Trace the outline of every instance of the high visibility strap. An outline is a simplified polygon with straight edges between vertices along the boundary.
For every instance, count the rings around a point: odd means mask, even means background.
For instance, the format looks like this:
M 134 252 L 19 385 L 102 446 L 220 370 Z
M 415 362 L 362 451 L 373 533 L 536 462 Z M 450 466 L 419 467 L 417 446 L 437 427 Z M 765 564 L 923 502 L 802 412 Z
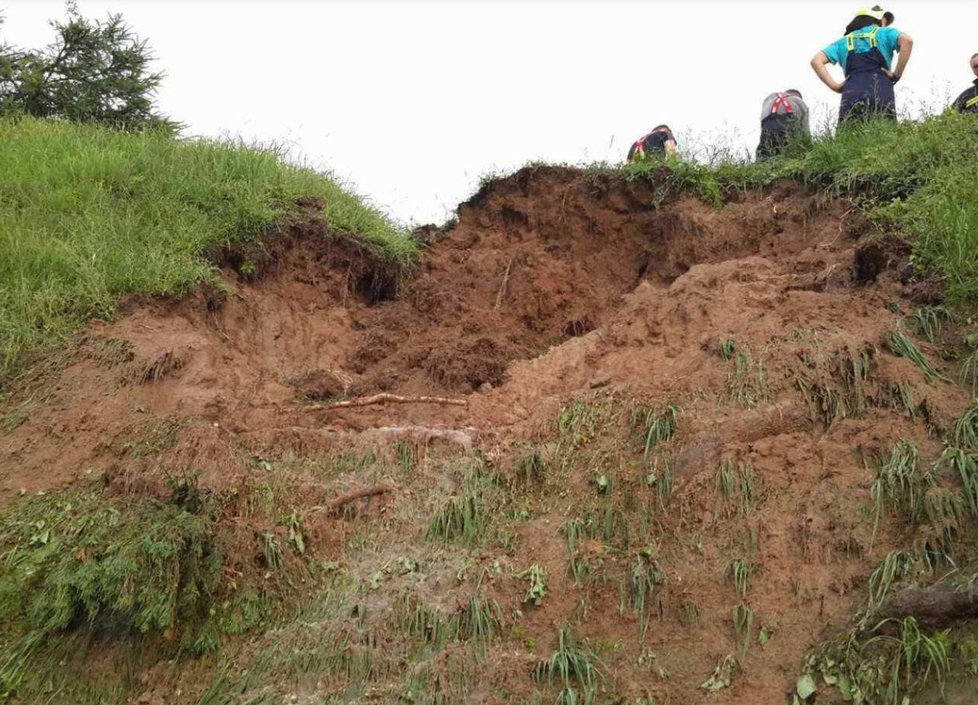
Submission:
M 771 111 L 771 115 L 777 114 L 779 107 L 783 106 L 785 108 L 787 115 L 793 115 L 793 107 L 788 96 L 782 93 L 778 93 L 777 96 L 772 105 Z
M 871 48 L 878 48 L 878 42 L 876 38 L 876 35 L 881 28 L 875 25 L 869 33 L 862 33 L 854 32 L 846 36 L 847 44 L 847 48 L 849 52 L 853 52 L 855 49 L 855 39 L 866 39 L 869 43 Z
M 965 106 L 966 108 L 970 108 L 976 106 L 978 106 L 978 96 L 976 96 L 972 98 L 965 102 Z

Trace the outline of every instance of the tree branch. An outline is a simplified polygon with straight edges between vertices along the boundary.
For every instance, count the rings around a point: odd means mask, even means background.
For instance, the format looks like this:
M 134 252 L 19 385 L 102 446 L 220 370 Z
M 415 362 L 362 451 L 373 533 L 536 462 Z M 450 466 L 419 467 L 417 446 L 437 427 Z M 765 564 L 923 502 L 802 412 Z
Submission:
M 360 407 L 364 406 L 388 403 L 413 404 L 434 404 L 467 407 L 469 402 L 464 399 L 436 397 L 432 396 L 419 396 L 407 397 L 386 393 L 382 393 L 371 396 L 324 404 L 319 404 L 302 407 L 307 410 L 325 410 Z

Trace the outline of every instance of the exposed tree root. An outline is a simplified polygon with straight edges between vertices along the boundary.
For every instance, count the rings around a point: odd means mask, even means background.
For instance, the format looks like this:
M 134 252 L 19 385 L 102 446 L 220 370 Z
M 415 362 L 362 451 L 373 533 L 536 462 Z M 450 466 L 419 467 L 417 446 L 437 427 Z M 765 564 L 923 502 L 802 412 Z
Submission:
M 364 488 L 339 496 L 320 509 L 324 509 L 330 514 L 336 514 L 347 505 L 358 500 L 392 492 L 396 487 L 392 485 L 378 485 Z
M 942 627 L 978 617 L 978 587 L 967 587 L 961 588 L 945 583 L 941 583 L 925 588 L 908 588 L 892 596 L 879 610 L 879 617 L 901 619 L 912 616 L 922 625 L 933 627 Z
M 303 408 L 309 410 L 324 410 L 359 407 L 387 403 L 416 404 L 435 404 L 468 407 L 468 401 L 464 399 L 424 396 L 407 397 L 386 393 L 382 393 L 371 396 L 324 404 L 311 405 Z

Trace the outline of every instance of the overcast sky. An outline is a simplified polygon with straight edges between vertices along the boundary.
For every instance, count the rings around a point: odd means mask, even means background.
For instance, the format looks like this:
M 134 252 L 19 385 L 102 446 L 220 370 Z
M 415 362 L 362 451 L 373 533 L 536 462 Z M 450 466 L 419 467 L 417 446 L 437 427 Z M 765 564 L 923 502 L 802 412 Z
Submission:
M 813 125 L 831 120 L 839 99 L 818 82 L 808 64 L 812 55 L 839 36 L 861 2 L 816 1 L 768 2 L 649 2 L 506 0 L 244 2 L 121 0 L 79 0 L 81 13 L 92 18 L 119 11 L 151 44 L 167 76 L 158 97 L 161 110 L 188 126 L 188 134 L 286 142 L 296 158 L 334 173 L 397 218 L 411 223 L 442 222 L 486 173 L 512 170 L 529 161 L 566 162 L 621 161 L 632 141 L 660 122 L 670 123 L 687 153 L 697 144 L 723 144 L 744 152 L 757 146 L 761 99 L 776 89 L 799 88 L 813 109 Z M 919 105 L 940 106 L 970 84 L 969 57 L 978 50 L 978 2 L 915 0 L 892 5 L 897 27 L 915 37 L 914 57 L 896 92 L 901 113 L 919 114 Z M 61 1 L 7 1 L 2 31 L 7 42 L 26 47 L 42 46 L 53 38 L 46 21 L 65 14 Z

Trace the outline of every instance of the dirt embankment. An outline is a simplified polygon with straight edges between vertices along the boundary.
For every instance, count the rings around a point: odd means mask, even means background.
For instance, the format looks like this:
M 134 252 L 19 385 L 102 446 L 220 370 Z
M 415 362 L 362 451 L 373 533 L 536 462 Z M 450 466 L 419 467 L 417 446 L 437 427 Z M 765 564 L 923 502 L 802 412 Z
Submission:
M 617 593 L 580 615 L 581 591 L 567 576 L 565 538 L 558 530 L 574 507 L 594 498 L 594 473 L 576 472 L 516 530 L 519 548 L 500 559 L 508 566 L 544 565 L 552 577 L 550 596 L 539 611 L 528 610 L 518 633 L 535 635 L 537 656 L 549 654 L 557 624 L 572 623 L 594 643 L 605 643 L 617 693 L 702 701 L 701 688 L 721 656 L 736 649 L 730 615 L 739 600 L 724 575 L 742 533 L 753 542 L 758 570 L 750 602 L 774 641 L 741 657 L 743 676 L 711 702 L 784 702 L 805 651 L 827 624 L 841 624 L 852 610 L 875 558 L 892 543 L 886 530 L 872 542 L 859 516 L 872 480 L 863 459 L 905 436 L 934 451 L 931 428 L 949 424 L 969 402 L 964 390 L 924 376 L 911 362 L 888 353 L 884 342 L 913 304 L 917 286 L 905 281 L 900 252 L 858 241 L 867 231 L 857 214 L 789 183 L 766 193 L 737 194 L 720 210 L 689 196 L 665 195 L 664 178 L 631 180 L 558 168 L 527 169 L 488 186 L 460 208 L 457 224 L 429 231 L 418 270 L 398 282 L 362 249 L 307 222 L 294 226 L 272 270 L 256 282 L 227 271 L 236 291 L 225 300 L 133 303 L 116 322 L 89 326 L 83 347 L 56 377 L 12 400 L 23 422 L 0 437 L 0 503 L 18 493 L 50 489 L 101 472 L 124 492 L 172 472 L 200 471 L 205 486 L 232 487 L 257 459 L 308 455 L 390 438 L 477 449 L 504 474 L 512 471 L 516 449 L 553 442 L 555 420 L 577 398 L 678 405 L 680 420 L 670 459 L 676 511 L 635 532 L 662 551 L 668 587 L 645 643 L 619 612 Z M 723 459 L 752 465 L 758 490 L 751 516 L 717 514 L 715 476 Z M 861 407 L 823 423 L 822 416 L 839 408 L 818 394 L 838 366 L 862 355 L 868 360 Z M 529 656 L 513 656 L 529 638 L 521 635 L 491 654 L 482 676 L 526 692 Z M 469 405 L 407 404 L 324 410 L 324 401 L 382 393 L 463 398 Z M 597 467 L 611 476 L 642 475 L 641 458 L 610 450 Z M 928 422 L 899 409 L 894 394 L 909 383 Z M 507 614 L 520 607 L 519 580 L 496 590 Z M 665 677 L 647 665 L 656 653 L 672 674 Z M 478 699 L 494 701 L 492 689 L 478 689 Z

